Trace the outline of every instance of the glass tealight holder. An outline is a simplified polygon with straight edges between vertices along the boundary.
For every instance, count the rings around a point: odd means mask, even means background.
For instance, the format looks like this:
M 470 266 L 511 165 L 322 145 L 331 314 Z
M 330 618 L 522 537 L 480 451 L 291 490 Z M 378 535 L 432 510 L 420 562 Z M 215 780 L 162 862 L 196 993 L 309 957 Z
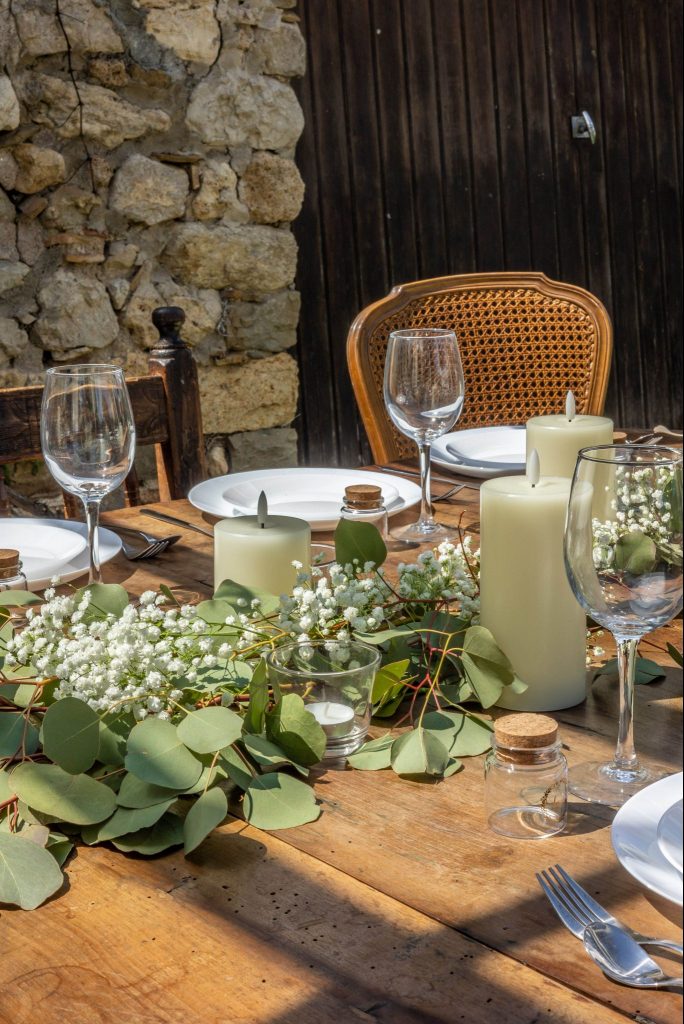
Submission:
M 343 767 L 347 757 L 361 746 L 366 738 L 370 722 L 372 705 L 371 697 L 374 680 L 381 659 L 377 648 L 355 641 L 332 640 L 294 643 L 275 648 L 267 657 L 269 680 L 276 694 L 298 693 L 302 698 L 307 709 L 316 719 L 326 734 L 327 740 L 323 763 L 327 767 Z
M 567 763 L 561 749 L 557 723 L 548 716 L 527 713 L 508 715 L 497 720 L 491 750 L 485 761 L 485 806 L 488 825 L 494 832 L 508 837 L 522 839 L 541 839 L 563 831 L 567 821 Z

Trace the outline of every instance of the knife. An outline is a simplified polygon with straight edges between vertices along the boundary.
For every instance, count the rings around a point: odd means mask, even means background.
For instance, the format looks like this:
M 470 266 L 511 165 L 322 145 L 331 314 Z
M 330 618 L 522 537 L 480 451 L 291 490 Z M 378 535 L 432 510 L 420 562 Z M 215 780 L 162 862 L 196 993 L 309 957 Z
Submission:
M 143 514 L 173 525 L 184 527 L 186 529 L 192 530 L 212 538 L 214 536 L 213 531 L 203 527 L 198 526 L 190 522 L 167 514 L 153 509 L 143 508 L 139 510 Z

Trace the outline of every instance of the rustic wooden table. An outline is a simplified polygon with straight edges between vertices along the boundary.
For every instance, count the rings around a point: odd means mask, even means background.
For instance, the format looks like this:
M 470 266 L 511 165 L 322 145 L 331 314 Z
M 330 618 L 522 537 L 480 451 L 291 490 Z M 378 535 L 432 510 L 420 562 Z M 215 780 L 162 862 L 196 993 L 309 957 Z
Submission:
M 0 1021 L 4 1024 L 68 1021 L 72 1024 L 343 1024 L 366 1021 L 489 1024 L 656 1022 L 681 1021 L 681 997 L 667 992 L 641 992 L 607 982 L 559 921 L 536 884 L 534 872 L 560 861 L 584 886 L 621 918 L 647 933 L 679 938 L 677 909 L 650 894 L 621 867 L 610 848 L 611 810 L 574 801 L 567 833 L 538 843 L 507 840 L 487 830 L 483 815 L 482 757 L 467 759 L 464 772 L 435 785 L 402 781 L 391 772 L 327 772 L 315 784 L 324 811 L 317 823 L 268 835 L 234 818 L 185 860 L 179 852 L 150 861 L 103 848 L 81 848 L 68 864 L 68 890 L 35 912 L 0 911 Z M 637 688 L 636 728 L 639 751 L 677 771 L 681 768 L 681 677 L 664 651 L 665 641 L 681 643 L 680 620 L 650 638 L 643 652 L 669 668 L 664 681 Z M 120 557 L 105 568 L 105 578 L 138 592 L 163 582 L 204 593 L 212 589 L 211 539 L 183 530 L 183 540 L 157 560 L 133 564 Z M 558 714 L 570 762 L 609 755 L 616 737 L 617 687 L 600 680 L 582 706 Z M 478 528 L 478 491 L 460 491 L 455 504 L 437 505 L 442 520 Z M 129 509 L 104 516 L 107 523 L 137 526 L 160 535 L 177 531 Z M 184 501 L 158 507 L 199 523 L 212 522 Z

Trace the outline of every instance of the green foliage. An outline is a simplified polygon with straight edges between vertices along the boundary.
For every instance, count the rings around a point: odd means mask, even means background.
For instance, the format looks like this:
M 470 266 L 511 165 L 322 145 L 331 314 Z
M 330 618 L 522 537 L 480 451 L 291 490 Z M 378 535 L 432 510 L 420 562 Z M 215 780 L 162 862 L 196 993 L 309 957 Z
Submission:
M 250 699 L 244 721 L 244 731 L 250 733 L 259 734 L 263 731 L 265 723 L 265 714 L 269 699 L 269 692 L 267 678 L 267 670 L 264 662 L 260 660 L 249 684 L 249 691 Z
M 83 841 L 90 845 L 121 837 L 147 828 L 157 823 L 162 816 L 174 802 L 173 798 L 160 803 L 141 808 L 118 807 L 110 818 L 104 822 L 85 828 L 82 833 Z
M 295 827 L 316 820 L 321 813 L 314 794 L 310 786 L 282 772 L 276 772 L 254 778 L 245 793 L 243 806 L 246 819 L 256 827 L 271 830 Z
M 31 755 L 38 749 L 39 741 L 38 731 L 25 717 L 20 711 L 15 712 L 3 712 L 0 716 L 0 758 L 13 757 L 21 748 L 23 742 L 25 754 Z
M 176 728 L 171 722 L 148 718 L 134 726 L 129 736 L 125 761 L 126 768 L 142 780 L 177 790 L 190 788 L 198 779 L 202 770 L 202 764 L 183 743 Z
M 133 809 L 149 807 L 173 798 L 178 794 L 176 790 L 160 786 L 143 781 L 131 773 L 126 773 L 123 778 L 116 799 L 117 805 Z
M 114 846 L 121 851 L 128 853 L 133 852 L 148 856 L 156 855 L 174 846 L 180 846 L 183 842 L 183 823 L 180 817 L 172 813 L 167 813 L 154 825 L 112 840 Z
M 684 667 L 684 662 L 682 654 L 675 646 L 668 642 L 667 645 L 667 649 L 669 654 L 672 659 L 680 668 Z
M 354 769 L 375 771 L 391 767 L 391 751 L 395 738 L 389 734 L 387 734 L 379 738 L 369 741 L 358 751 L 348 758 L 349 763 Z
M 64 876 L 53 854 L 20 835 L 0 833 L 0 903 L 16 905 L 25 910 L 33 910 L 61 888 Z
M 242 718 L 229 708 L 218 706 L 210 706 L 188 714 L 179 724 L 177 730 L 178 739 L 192 751 L 202 754 L 213 753 L 233 743 L 240 737 L 242 730 Z
M 42 735 L 43 752 L 55 763 L 71 774 L 79 774 L 91 768 L 98 756 L 100 741 L 100 718 L 84 701 L 71 697 L 66 697 L 49 707 L 43 718 Z
M 104 820 L 114 812 L 116 805 L 115 795 L 110 788 L 85 774 L 72 775 L 56 765 L 23 762 L 12 772 L 10 784 L 18 796 L 31 808 L 43 813 L 55 821 L 60 820 L 81 825 L 91 824 Z
M 267 737 L 285 752 L 287 756 L 299 765 L 310 766 L 320 762 L 325 751 L 326 743 L 326 734 L 314 717 L 305 707 L 303 699 L 297 694 L 285 694 L 272 710 L 265 715 Z
M 657 551 L 655 542 L 648 536 L 638 531 L 634 531 L 625 534 L 618 539 L 614 547 L 615 567 L 618 571 L 622 571 L 632 575 L 640 575 L 652 571 L 657 561 Z
M 433 733 L 419 725 L 396 738 L 391 749 L 391 766 L 398 775 L 411 777 L 424 775 L 433 776 L 442 776 L 450 760 L 448 750 L 439 738 Z
M 495 704 L 501 695 L 504 687 L 511 684 L 516 677 L 510 662 L 506 656 L 496 643 L 490 631 L 484 627 L 478 625 L 470 627 L 466 632 L 461 660 L 466 677 L 482 707 L 487 708 Z
M 297 763 L 287 756 L 282 749 L 263 736 L 246 734 L 243 738 L 243 744 L 246 750 L 256 763 L 261 766 L 267 768 L 281 767 L 285 765 L 289 765 L 306 778 L 309 774 L 308 769 Z
M 203 793 L 193 805 L 185 818 L 183 826 L 184 844 L 184 852 L 186 856 L 195 849 L 226 817 L 228 810 L 227 800 L 224 792 L 216 787 Z
M 638 657 L 635 660 L 635 683 L 640 684 L 648 684 L 665 678 L 665 669 L 652 660 Z M 614 658 L 605 663 L 595 675 L 594 679 L 605 676 L 617 679 L 619 674 L 618 665 L 618 660 Z
M 279 607 L 279 597 L 257 589 L 244 586 L 232 580 L 224 580 L 215 591 L 214 599 L 222 599 L 239 612 L 243 611 L 250 612 L 253 599 L 258 599 L 260 603 L 258 610 L 260 615 L 267 616 L 277 611 Z
M 0 607 L 26 607 L 43 603 L 43 598 L 35 594 L 26 591 L 18 590 L 6 590 L 0 592 Z
M 103 619 L 108 615 L 119 618 L 129 603 L 129 596 L 125 588 L 117 584 L 92 583 L 76 592 L 75 596 L 78 600 L 86 592 L 91 594 L 90 602 L 81 620 L 86 623 Z
M 334 533 L 334 539 L 337 562 L 344 566 L 350 564 L 356 563 L 362 568 L 367 562 L 372 562 L 376 568 L 380 567 L 387 558 L 387 549 L 378 529 L 371 523 L 358 523 L 347 520 L 341 518 Z

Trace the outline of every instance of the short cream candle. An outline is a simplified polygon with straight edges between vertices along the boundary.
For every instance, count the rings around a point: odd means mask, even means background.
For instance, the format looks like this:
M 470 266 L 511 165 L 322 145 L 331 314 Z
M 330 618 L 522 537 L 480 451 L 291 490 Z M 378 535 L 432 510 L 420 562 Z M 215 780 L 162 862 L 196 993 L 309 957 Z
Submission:
M 224 579 L 230 579 L 244 586 L 277 595 L 290 594 L 296 583 L 297 571 L 310 571 L 311 545 L 311 531 L 308 522 L 295 518 L 268 514 L 264 495 L 261 496 L 258 515 L 236 517 L 219 521 L 214 528 L 214 577 L 215 589 Z M 293 567 L 293 560 L 301 564 L 302 570 Z
M 499 645 L 509 658 L 517 675 L 529 687 L 522 695 L 505 691 L 498 705 L 513 710 L 541 712 L 558 710 L 579 704 L 586 696 L 586 621 L 584 612 L 573 595 L 565 573 L 563 550 L 564 527 L 571 480 L 557 477 L 539 477 L 539 462 L 534 451 L 528 459 L 528 475 L 496 478 L 485 482 L 480 491 L 480 570 L 481 624 L 490 630 Z
M 605 417 L 576 414 L 574 396 L 568 391 L 565 414 L 538 416 L 531 418 L 526 424 L 526 440 L 527 456 L 534 450 L 538 452 L 542 476 L 573 477 L 578 452 L 581 448 L 613 443 L 613 422 Z

